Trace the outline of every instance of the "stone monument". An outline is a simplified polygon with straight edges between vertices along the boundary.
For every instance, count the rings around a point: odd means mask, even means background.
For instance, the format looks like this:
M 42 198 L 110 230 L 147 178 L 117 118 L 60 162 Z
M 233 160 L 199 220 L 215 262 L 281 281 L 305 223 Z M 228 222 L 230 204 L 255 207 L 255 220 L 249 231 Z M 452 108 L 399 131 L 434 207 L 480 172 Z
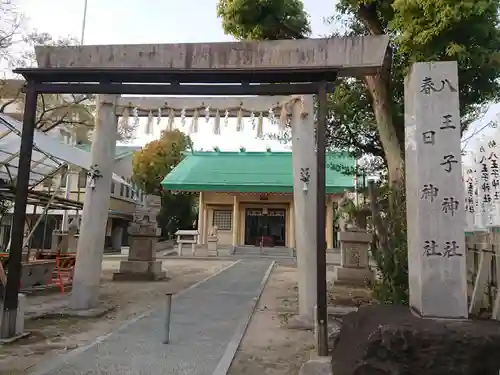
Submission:
M 373 281 L 373 273 L 369 267 L 369 249 L 374 235 L 363 230 L 352 230 L 348 231 L 339 232 L 339 237 L 341 252 L 341 265 L 335 268 L 335 273 L 334 280 L 337 285 L 341 284 L 365 286 L 369 284 Z
M 332 354 L 332 370 L 335 375 L 370 374 L 388 375 L 393 374 L 499 374 L 500 359 L 496 354 L 500 348 L 500 325 L 498 321 L 468 320 L 466 278 L 464 195 L 461 171 L 460 124 L 457 62 L 414 63 L 405 82 L 406 164 L 406 178 L 409 290 L 410 307 L 379 304 L 361 307 L 359 311 L 346 315 Z
M 166 278 L 166 273 L 162 269 L 162 262 L 156 260 L 156 246 L 159 234 L 156 219 L 159 209 L 157 203 L 158 199 L 151 198 L 150 200 L 146 199 L 147 204 L 153 202 L 151 205 L 144 208 L 138 207 L 134 215 L 134 220 L 130 225 L 128 229 L 130 245 L 128 259 L 120 262 L 120 270 L 113 275 L 113 280 L 132 280 L 145 281 L 160 280 Z
M 465 236 L 464 187 L 462 181 L 461 152 L 461 138 L 459 104 L 457 63 L 453 62 L 415 63 L 405 83 L 406 163 L 406 180 L 409 280 L 410 306 L 423 317 L 454 318 L 468 318 L 467 297 L 467 278 L 465 249 Z

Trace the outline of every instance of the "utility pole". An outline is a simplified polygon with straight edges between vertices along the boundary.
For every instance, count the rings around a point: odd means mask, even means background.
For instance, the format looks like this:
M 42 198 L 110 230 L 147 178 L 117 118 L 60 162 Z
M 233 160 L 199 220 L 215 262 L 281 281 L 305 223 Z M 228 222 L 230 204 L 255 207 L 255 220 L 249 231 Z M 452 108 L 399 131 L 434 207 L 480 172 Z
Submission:
M 82 22 L 81 37 L 80 42 L 82 46 L 84 43 L 85 32 L 86 26 L 87 11 L 88 5 L 88 0 L 84 0 L 83 18 Z

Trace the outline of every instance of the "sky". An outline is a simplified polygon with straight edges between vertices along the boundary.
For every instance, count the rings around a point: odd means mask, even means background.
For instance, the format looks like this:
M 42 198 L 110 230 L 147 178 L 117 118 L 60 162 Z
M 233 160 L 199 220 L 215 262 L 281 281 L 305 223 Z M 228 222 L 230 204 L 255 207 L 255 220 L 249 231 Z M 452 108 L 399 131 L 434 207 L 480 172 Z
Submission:
M 232 41 L 231 37 L 224 35 L 220 22 L 216 15 L 216 0 L 87 0 L 87 15 L 84 44 L 120 44 L 153 43 L 207 42 Z M 82 34 L 82 24 L 85 0 L 18 0 L 21 11 L 29 18 L 29 26 L 41 32 L 49 32 L 54 38 L 70 36 L 80 39 Z M 192 136 L 196 148 L 209 149 L 216 145 L 224 150 L 229 149 L 233 150 L 243 146 L 250 150 L 264 150 L 268 145 L 275 149 L 283 149 L 284 146 L 274 142 L 255 140 L 250 127 L 241 134 L 231 130 L 235 128 L 231 122 L 227 130 L 223 128 L 220 136 L 214 136 L 208 126 L 200 126 L 201 132 Z M 334 1 L 316 0 L 304 0 L 305 9 L 309 13 L 314 37 L 326 36 L 331 29 L 323 20 L 333 13 Z M 500 109 L 500 105 L 495 105 L 481 121 L 476 122 L 464 136 L 466 138 L 483 124 L 495 118 Z M 153 136 L 144 136 L 142 126 L 133 144 L 142 145 L 158 136 L 161 129 L 156 128 Z M 466 144 L 468 149 L 475 149 L 479 137 L 476 137 Z M 481 134 L 486 135 L 493 133 L 494 129 L 488 129 Z
M 87 0 L 87 15 L 84 39 L 84 44 L 122 44 L 155 43 L 210 42 L 230 41 L 234 39 L 224 34 L 219 20 L 216 15 L 216 0 L 119 0 Z M 29 26 L 41 32 L 49 32 L 54 38 L 71 36 L 81 39 L 85 0 L 18 0 L 22 11 L 29 19 Z M 211 126 L 203 126 L 205 121 L 200 121 L 200 133 L 191 135 L 196 148 L 210 149 L 217 145 L 223 150 L 236 150 L 243 145 L 249 150 L 264 150 L 269 145 L 273 150 L 284 149 L 285 146 L 276 142 L 256 140 L 250 125 L 245 127 L 245 131 L 241 134 L 234 131 L 234 121 L 230 122 L 228 128 L 222 128 L 220 136 L 212 135 Z M 330 29 L 324 22 L 324 18 L 332 13 L 323 0 L 305 0 L 304 5 L 311 18 L 313 36 L 319 37 L 327 35 Z M 144 123 L 137 132 L 138 137 L 131 144 L 142 145 L 158 136 L 162 126 L 156 128 L 153 136 L 147 136 L 143 134 Z M 335 2 L 330 2 L 331 11 Z

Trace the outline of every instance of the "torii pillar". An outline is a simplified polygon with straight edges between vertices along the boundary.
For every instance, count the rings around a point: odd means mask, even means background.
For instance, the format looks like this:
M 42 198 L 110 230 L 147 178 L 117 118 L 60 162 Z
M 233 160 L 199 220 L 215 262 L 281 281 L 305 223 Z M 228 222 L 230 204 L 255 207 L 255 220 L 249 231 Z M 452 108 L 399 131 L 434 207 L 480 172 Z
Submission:
M 117 118 L 115 114 L 117 95 L 98 95 L 97 100 L 97 116 L 92 141 L 90 174 L 94 173 L 94 179 L 90 176 L 87 180 L 87 184 L 78 244 L 77 255 L 70 304 L 71 309 L 86 309 L 94 307 L 98 304 L 101 273 L 110 198 L 110 190 L 112 178 L 117 137 Z
M 312 326 L 315 318 L 314 311 L 317 301 L 317 227 L 316 202 L 317 188 L 316 184 L 317 168 L 315 147 L 314 118 L 314 108 L 312 96 L 304 96 L 303 102 L 298 99 L 293 102 L 292 113 L 292 143 L 293 187 L 294 203 L 295 243 L 297 260 L 299 297 L 299 312 L 298 321 L 308 326 Z

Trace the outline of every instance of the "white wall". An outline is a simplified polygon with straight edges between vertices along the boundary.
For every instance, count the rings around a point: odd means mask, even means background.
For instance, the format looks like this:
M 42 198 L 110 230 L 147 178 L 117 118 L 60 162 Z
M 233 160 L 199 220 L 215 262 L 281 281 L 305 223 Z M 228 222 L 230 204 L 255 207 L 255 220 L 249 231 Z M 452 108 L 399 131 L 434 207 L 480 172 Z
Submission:
M 132 178 L 132 154 L 130 154 L 115 161 L 114 173 L 123 178 L 127 180 Z

